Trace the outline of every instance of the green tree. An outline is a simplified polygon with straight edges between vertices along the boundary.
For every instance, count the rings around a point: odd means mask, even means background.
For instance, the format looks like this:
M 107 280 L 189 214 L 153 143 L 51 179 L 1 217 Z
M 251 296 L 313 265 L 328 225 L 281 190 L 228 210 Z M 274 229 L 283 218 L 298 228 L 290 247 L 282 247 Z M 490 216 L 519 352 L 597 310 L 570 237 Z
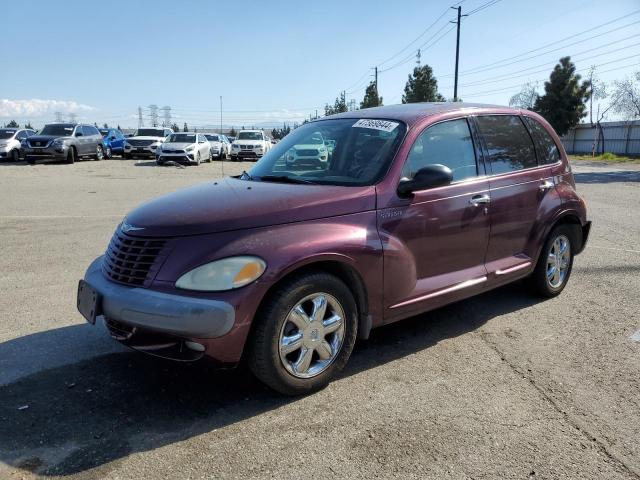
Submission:
M 174 122 L 171 127 L 171 129 L 175 132 L 179 132 L 180 130 L 180 129 L 177 123 Z
M 118 123 L 117 128 L 120 132 L 122 130 L 119 124 Z
M 103 125 L 103 127 L 104 129 L 108 129 L 109 127 L 107 123 L 105 122 Z
M 183 128 L 183 132 L 187 132 L 189 131 L 187 123 L 185 121 Z
M 34 127 L 29 123 L 31 122 L 27 122 L 24 127 L 24 128 L 29 129 L 35 130 L 34 129 Z
M 19 124 L 14 120 L 12 120 L 7 124 L 6 123 L 5 127 L 10 128 L 19 128 Z
M 235 137 L 237 134 L 237 133 L 234 127 L 232 126 L 230 131 L 229 132 L 229 136 Z
M 345 92 L 341 92 L 339 96 L 336 98 L 333 106 L 326 104 L 325 107 L 325 116 L 329 116 L 331 115 L 348 111 L 346 100 L 346 96 Z M 302 123 L 308 123 L 306 121 Z
M 568 56 L 561 59 L 550 75 L 550 79 L 544 85 L 545 93 L 536 99 L 533 109 L 544 117 L 553 127 L 560 136 L 564 135 L 573 127 L 577 125 L 582 118 L 586 116 L 587 104 L 591 94 L 591 84 L 587 81 L 580 82 L 581 78 L 576 72 L 575 66 Z
M 382 106 L 383 104 L 383 99 L 378 93 L 377 86 L 373 80 L 367 87 L 365 91 L 364 99 L 360 104 L 361 109 L 373 107 Z
M 437 79 L 434 77 L 432 68 L 428 65 L 419 67 L 415 67 L 413 73 L 408 76 L 408 80 L 405 87 L 402 99 L 402 103 L 433 102 L 444 102 L 445 98 L 438 92 L 437 85 Z

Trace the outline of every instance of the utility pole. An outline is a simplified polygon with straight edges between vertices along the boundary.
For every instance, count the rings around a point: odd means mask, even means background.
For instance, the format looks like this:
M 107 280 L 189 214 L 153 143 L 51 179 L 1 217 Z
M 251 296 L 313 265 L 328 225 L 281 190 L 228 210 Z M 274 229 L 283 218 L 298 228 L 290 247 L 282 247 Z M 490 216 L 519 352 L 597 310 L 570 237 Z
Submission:
M 222 96 L 220 95 L 220 133 L 222 136 L 223 132 L 223 122 L 222 103 Z
M 461 13 L 461 6 L 456 7 L 450 7 L 457 10 L 457 21 L 452 23 L 457 23 L 457 32 L 456 53 L 455 68 L 454 91 L 454 102 L 458 102 L 458 94 L 457 96 L 458 88 L 458 75 L 459 57 L 460 35 L 460 27 L 462 14 Z
M 375 83 L 376 95 L 378 92 L 378 68 L 376 65 L 375 70 Z
M 422 68 L 421 67 L 421 49 L 418 49 L 416 56 L 416 64 L 418 69 Z

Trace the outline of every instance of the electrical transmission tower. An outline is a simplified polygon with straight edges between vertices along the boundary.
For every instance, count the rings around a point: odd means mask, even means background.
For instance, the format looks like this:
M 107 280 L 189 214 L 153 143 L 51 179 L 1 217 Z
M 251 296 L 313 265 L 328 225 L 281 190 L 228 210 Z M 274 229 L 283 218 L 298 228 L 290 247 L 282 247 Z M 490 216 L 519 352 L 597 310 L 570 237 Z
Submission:
M 142 110 L 142 109 L 139 105 L 138 110 L 138 128 L 140 128 L 144 126 Z
M 416 63 L 418 68 L 422 67 L 421 66 L 421 51 L 422 50 L 418 49 L 416 57 Z
M 76 123 L 77 119 L 77 114 L 75 113 L 69 113 L 69 122 L 72 123 Z
M 55 122 L 59 122 L 59 123 L 63 122 L 63 118 L 62 113 L 63 112 L 57 111 L 55 113 Z
M 169 106 L 164 106 L 160 109 L 163 113 L 163 127 L 171 127 L 171 119 L 172 121 L 171 114 L 171 107 Z
M 156 104 L 152 104 L 148 106 L 150 113 L 149 113 L 151 124 L 154 128 L 158 126 L 158 107 Z
M 356 100 L 352 98 L 352 99 L 349 100 L 348 105 L 348 111 L 353 111 L 357 110 L 356 101 Z

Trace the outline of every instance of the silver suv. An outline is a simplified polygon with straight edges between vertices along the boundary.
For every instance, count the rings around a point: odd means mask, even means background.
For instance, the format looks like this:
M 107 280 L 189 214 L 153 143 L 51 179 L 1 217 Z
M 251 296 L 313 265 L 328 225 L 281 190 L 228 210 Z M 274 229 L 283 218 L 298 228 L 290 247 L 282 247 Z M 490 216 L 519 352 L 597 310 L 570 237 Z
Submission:
M 96 160 L 102 160 L 104 156 L 103 138 L 96 126 L 79 124 L 54 123 L 45 125 L 41 132 L 24 140 L 21 146 L 26 161 L 31 164 L 35 164 L 37 160 L 44 161 L 57 161 L 61 160 L 71 163 L 82 157 L 90 157 Z

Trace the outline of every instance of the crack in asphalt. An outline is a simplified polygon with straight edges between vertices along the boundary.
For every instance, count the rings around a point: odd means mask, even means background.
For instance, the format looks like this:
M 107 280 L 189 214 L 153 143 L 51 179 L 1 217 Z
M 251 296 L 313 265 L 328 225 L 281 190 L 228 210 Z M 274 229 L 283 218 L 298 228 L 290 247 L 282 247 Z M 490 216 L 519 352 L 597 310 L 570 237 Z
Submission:
M 517 365 L 511 362 L 503 351 L 498 347 L 496 343 L 490 340 L 491 333 L 482 330 L 478 330 L 477 334 L 487 346 L 492 349 L 509 368 L 515 373 L 527 381 L 562 417 L 566 422 L 580 432 L 587 440 L 595 445 L 606 457 L 619 466 L 627 473 L 635 479 L 640 479 L 640 472 L 634 466 L 630 465 L 609 449 L 606 443 L 588 430 L 562 407 L 555 398 L 546 391 L 544 387 L 538 384 L 533 377 Z

